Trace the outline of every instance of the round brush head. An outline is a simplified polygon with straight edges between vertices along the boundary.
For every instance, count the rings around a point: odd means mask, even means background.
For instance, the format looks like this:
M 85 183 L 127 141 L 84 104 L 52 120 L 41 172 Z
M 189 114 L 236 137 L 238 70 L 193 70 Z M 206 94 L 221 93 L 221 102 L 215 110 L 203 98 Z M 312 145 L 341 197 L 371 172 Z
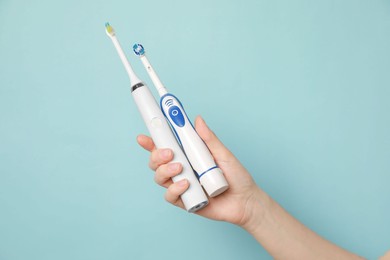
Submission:
M 133 50 L 136 55 L 140 56 L 145 54 L 145 52 L 144 47 L 140 44 L 136 43 L 138 44 L 134 44 L 133 46 Z

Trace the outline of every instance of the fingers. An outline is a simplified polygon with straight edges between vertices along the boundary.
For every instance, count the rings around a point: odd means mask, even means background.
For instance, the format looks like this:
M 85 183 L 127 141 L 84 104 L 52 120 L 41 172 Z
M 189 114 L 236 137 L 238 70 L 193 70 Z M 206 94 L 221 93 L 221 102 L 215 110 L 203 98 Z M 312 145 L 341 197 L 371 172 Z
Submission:
M 184 179 L 174 183 L 171 178 L 181 173 L 182 169 L 182 165 L 179 163 L 169 163 L 174 157 L 172 150 L 168 149 L 156 149 L 155 145 L 152 139 L 145 135 L 140 135 L 137 137 L 137 141 L 140 146 L 151 153 L 149 163 L 149 167 L 156 172 L 154 179 L 156 183 L 168 189 L 165 195 L 166 201 L 170 203 L 179 207 L 184 208 L 184 206 L 179 196 L 184 193 L 188 189 L 189 185 L 188 180 Z
M 166 201 L 170 203 L 179 207 L 184 208 L 184 206 L 180 198 L 180 195 L 184 193 L 188 188 L 189 187 L 189 183 L 188 180 L 184 179 L 181 180 L 169 186 L 165 195 L 165 197 Z
M 151 152 L 152 151 L 156 148 L 155 147 L 153 140 L 149 137 L 145 135 L 141 135 L 137 136 L 137 141 L 140 146 L 146 150 Z
M 155 182 L 161 186 L 162 186 L 168 189 L 165 195 L 165 199 L 170 203 L 179 207 L 184 208 L 184 206 L 179 196 L 184 193 L 189 187 L 189 182 L 185 179 L 183 179 L 174 183 L 171 178 L 181 173 L 182 169 L 182 164 L 174 162 L 176 163 L 172 163 L 164 164 L 158 167 L 156 171 L 155 178 Z
M 137 140 L 138 144 L 146 150 L 151 152 L 149 163 L 149 167 L 153 170 L 156 171 L 158 167 L 162 165 L 167 163 L 173 159 L 173 154 L 172 150 L 168 149 L 156 149 L 155 145 L 153 141 L 150 137 L 143 135 L 138 135 Z
M 154 179 L 156 183 L 163 187 L 167 188 L 173 183 L 171 179 L 173 177 L 179 174 L 182 170 L 182 165 L 179 163 L 170 163 L 168 164 L 164 164 L 157 168 L 156 173 Z
M 172 160 L 173 158 L 173 154 L 172 150 L 168 149 L 156 149 L 151 152 L 149 163 L 149 167 L 153 170 L 156 171 L 159 166 L 166 164 Z
M 226 161 L 230 160 L 235 157 L 233 155 L 209 128 L 201 116 L 197 116 L 195 120 L 195 127 L 197 132 L 206 144 L 216 161 Z

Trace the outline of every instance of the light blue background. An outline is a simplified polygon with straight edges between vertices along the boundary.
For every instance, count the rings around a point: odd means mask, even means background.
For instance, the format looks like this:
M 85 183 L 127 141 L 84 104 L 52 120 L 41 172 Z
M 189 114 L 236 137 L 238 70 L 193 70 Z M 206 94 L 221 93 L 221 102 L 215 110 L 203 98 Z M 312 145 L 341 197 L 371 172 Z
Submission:
M 258 184 L 291 213 L 306 225 L 326 238 L 349 250 L 371 259 L 376 258 L 390 248 L 390 115 L 390 1 L 311 1 L 307 0 L 195 1 L 104 1 L 0 0 L 0 260 L 39 259 L 267 259 L 272 258 L 246 232 L 229 224 L 207 220 L 180 210 L 166 203 L 163 198 L 164 190 L 153 183 L 153 172 L 147 168 L 148 154 L 135 143 L 136 134 L 147 133 L 130 95 L 128 78 L 112 45 L 104 31 L 104 24 L 107 20 L 113 25 L 137 73 L 151 86 L 150 81 L 140 63 L 129 51 L 134 42 L 141 42 L 145 47 L 149 57 L 167 87 L 183 101 L 191 118 L 201 114 L 217 134 L 251 172 Z

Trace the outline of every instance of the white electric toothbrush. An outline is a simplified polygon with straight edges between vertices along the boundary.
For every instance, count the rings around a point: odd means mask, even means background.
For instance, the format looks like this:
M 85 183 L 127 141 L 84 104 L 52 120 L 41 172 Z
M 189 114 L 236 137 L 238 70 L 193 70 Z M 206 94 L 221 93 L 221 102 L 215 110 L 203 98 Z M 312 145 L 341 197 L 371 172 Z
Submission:
M 132 49 L 140 58 L 160 96 L 160 106 L 165 116 L 168 120 L 175 133 L 178 140 L 182 146 L 185 153 L 191 165 L 197 174 L 200 182 L 210 197 L 215 197 L 227 190 L 229 186 L 220 168 L 216 164 L 210 152 L 205 144 L 193 127 L 180 101 L 173 95 L 169 93 L 162 83 L 145 55 L 145 50 L 141 44 L 135 44 Z
M 157 103 L 147 86 L 136 76 L 121 47 L 113 29 L 107 22 L 106 25 L 106 33 L 111 39 L 127 72 L 130 79 L 132 95 L 155 144 L 159 148 L 169 148 L 173 150 L 174 156 L 173 162 L 180 162 L 183 167 L 182 173 L 172 179 L 175 182 L 185 179 L 189 180 L 190 185 L 187 191 L 181 195 L 181 198 L 185 207 L 188 212 L 194 212 L 204 207 L 208 204 L 208 199 L 194 173 L 185 155 L 176 140 L 164 116 L 159 108 Z

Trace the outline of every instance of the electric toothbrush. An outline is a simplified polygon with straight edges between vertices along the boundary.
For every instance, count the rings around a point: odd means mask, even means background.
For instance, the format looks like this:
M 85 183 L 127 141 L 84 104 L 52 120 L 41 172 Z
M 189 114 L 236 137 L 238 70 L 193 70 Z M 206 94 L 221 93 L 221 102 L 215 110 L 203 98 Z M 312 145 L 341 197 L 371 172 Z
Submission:
M 168 148 L 173 150 L 174 156 L 173 162 L 180 162 L 183 167 L 183 172 L 171 179 L 175 182 L 185 179 L 189 180 L 190 185 L 188 189 L 180 196 L 187 211 L 192 213 L 205 207 L 208 203 L 208 199 L 192 169 L 185 155 L 176 140 L 166 120 L 148 87 L 137 77 L 125 55 L 112 26 L 108 23 L 106 23 L 106 33 L 111 39 L 127 72 L 130 79 L 131 91 L 133 98 L 157 148 Z
M 134 44 L 133 49 L 134 53 L 139 56 L 141 60 L 160 96 L 160 107 L 175 133 L 177 138 L 183 149 L 192 167 L 197 174 L 200 182 L 210 197 L 215 197 L 227 190 L 229 186 L 220 168 L 216 164 L 209 150 L 203 141 L 196 132 L 185 111 L 181 102 L 174 95 L 169 93 L 162 83 L 145 55 L 145 50 L 141 44 Z

